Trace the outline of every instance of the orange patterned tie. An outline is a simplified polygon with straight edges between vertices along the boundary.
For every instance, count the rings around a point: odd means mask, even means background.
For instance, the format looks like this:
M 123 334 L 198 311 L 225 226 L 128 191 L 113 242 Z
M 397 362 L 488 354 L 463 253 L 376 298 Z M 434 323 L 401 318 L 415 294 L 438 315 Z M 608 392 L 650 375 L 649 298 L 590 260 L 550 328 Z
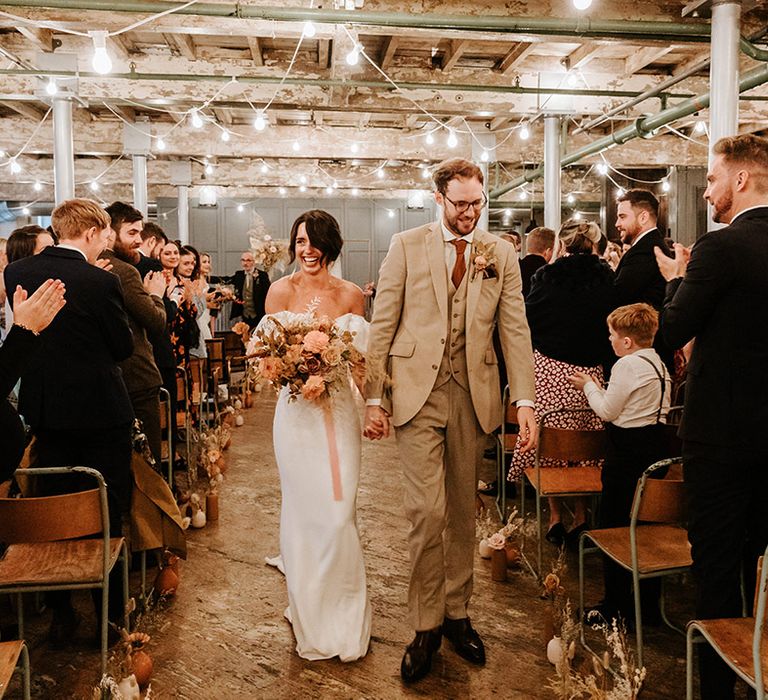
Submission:
M 453 285 L 457 290 L 460 285 L 462 280 L 466 272 L 466 264 L 464 255 L 467 244 L 467 241 L 462 239 L 456 239 L 449 242 L 456 247 L 456 260 L 451 274 L 451 278 Z

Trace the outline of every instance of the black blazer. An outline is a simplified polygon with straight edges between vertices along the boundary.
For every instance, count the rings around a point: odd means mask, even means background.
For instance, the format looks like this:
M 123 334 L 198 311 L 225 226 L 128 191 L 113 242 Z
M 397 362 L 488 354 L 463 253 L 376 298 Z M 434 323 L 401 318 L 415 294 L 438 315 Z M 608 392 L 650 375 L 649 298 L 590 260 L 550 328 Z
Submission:
M 533 347 L 546 356 L 560 361 L 583 366 L 594 366 L 611 363 L 612 355 L 605 318 L 615 307 L 613 273 L 608 265 L 594 254 L 577 254 L 563 257 L 539 269 L 534 275 L 529 293 L 525 301 L 527 319 L 530 328 Z
M 163 269 L 162 263 L 157 259 L 147 256 L 140 252 L 139 251 L 140 259 L 135 263 L 135 267 L 138 269 L 142 281 L 148 272 L 153 271 L 162 271 Z
M 270 283 L 269 277 L 267 273 L 263 271 L 258 271 L 254 278 L 252 287 L 253 293 L 253 301 L 256 314 L 254 319 L 257 323 L 265 314 L 265 302 Z M 243 300 L 243 293 L 245 282 L 245 272 L 239 269 L 230 279 L 235 288 L 236 300 Z M 233 301 L 229 318 L 243 316 L 244 304 L 237 301 Z
M 24 428 L 16 411 L 7 399 L 9 394 L 41 342 L 40 337 L 30 332 L 13 325 L 0 349 L 0 446 L 0 482 L 7 481 L 18 466 L 23 455 L 26 444 Z
M 522 288 L 523 298 L 527 297 L 531 287 L 531 281 L 534 274 L 537 270 L 547 264 L 546 259 L 542 256 L 537 254 L 531 253 L 520 259 L 519 263 L 522 281 Z
M 37 255 L 14 262 L 4 270 L 7 289 L 14 289 L 18 283 L 31 294 L 48 278 L 60 279 L 66 286 L 66 304 L 41 335 L 42 343 L 22 376 L 19 411 L 34 429 L 65 430 L 95 430 L 120 426 L 133 421 L 133 410 L 117 363 L 130 357 L 133 351 L 133 341 L 123 301 L 123 295 L 119 279 L 114 275 L 89 264 L 78 251 L 57 247 L 49 247 Z
M 162 297 L 167 321 L 166 326 L 160 330 L 147 327 L 147 336 L 151 344 L 155 363 L 158 369 L 172 369 L 176 367 L 176 362 L 167 325 L 176 313 L 176 305 L 166 297 Z M 140 254 L 140 260 L 135 264 L 142 281 L 149 271 L 162 271 L 163 267 L 159 260 Z
M 752 441 L 764 442 L 763 432 L 768 421 L 768 274 L 768 206 L 746 212 L 726 228 L 708 233 L 701 237 L 693 248 L 685 277 L 669 282 L 661 320 L 663 337 L 672 348 L 679 348 L 695 337 L 692 355 L 687 367 L 684 414 L 680 432 L 682 439 L 716 445 L 745 445 Z
M 623 255 L 616 270 L 615 284 L 617 306 L 643 302 L 649 304 L 660 311 L 664 300 L 666 283 L 659 270 L 655 257 L 654 248 L 659 247 L 669 255 L 668 249 L 662 235 L 656 228 L 647 233 Z

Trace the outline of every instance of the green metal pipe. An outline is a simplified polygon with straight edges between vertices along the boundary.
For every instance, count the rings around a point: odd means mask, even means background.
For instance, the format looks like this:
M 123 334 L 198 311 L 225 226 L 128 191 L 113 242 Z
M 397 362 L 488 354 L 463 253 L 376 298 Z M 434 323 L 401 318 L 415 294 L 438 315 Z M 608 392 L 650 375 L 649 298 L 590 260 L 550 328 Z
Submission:
M 740 43 L 740 50 L 752 59 L 764 62 L 768 62 L 768 50 L 761 49 L 748 40 L 741 36 Z
M 237 3 L 209 3 L 201 2 L 174 12 L 181 15 L 207 16 L 299 22 L 311 21 L 324 24 L 362 25 L 443 30 L 457 30 L 507 34 L 552 35 L 568 35 L 588 37 L 652 37 L 657 40 L 671 40 L 696 43 L 709 42 L 710 24 L 705 22 L 689 22 L 643 21 L 543 18 L 517 18 L 506 16 L 476 16 L 445 14 L 417 14 L 316 9 L 248 6 Z M 93 0 L 2 0 L 2 5 L 29 8 L 63 9 L 154 14 L 178 8 L 178 2 Z
M 397 82 L 398 88 L 406 90 L 438 90 L 468 92 L 489 92 L 531 95 L 557 95 L 581 97 L 633 97 L 641 93 L 636 91 L 562 88 L 526 87 L 510 85 L 446 84 L 426 82 Z M 148 81 L 217 82 L 228 82 L 235 76 L 218 74 L 167 73 L 111 73 L 107 76 L 93 72 L 57 71 L 10 68 L 0 70 L 1 75 L 101 78 Z M 237 83 L 247 84 L 278 84 L 324 87 L 367 88 L 392 92 L 397 91 L 391 84 L 383 81 L 357 80 L 267 76 L 252 76 L 236 76 Z M 683 99 L 691 97 L 690 93 L 673 93 L 668 95 L 672 98 Z
M 655 130 L 679 119 L 688 116 L 709 106 L 710 97 L 708 93 L 690 98 L 668 109 L 662 111 L 652 116 L 636 120 L 633 124 L 565 155 L 560 162 L 561 167 L 566 167 L 588 156 L 593 155 L 615 145 L 619 145 L 638 137 L 647 137 Z M 543 167 L 538 167 L 496 189 L 489 193 L 490 198 L 496 198 L 509 191 L 543 176 Z M 739 92 L 742 93 L 768 82 L 768 65 L 756 68 L 744 75 L 739 84 Z

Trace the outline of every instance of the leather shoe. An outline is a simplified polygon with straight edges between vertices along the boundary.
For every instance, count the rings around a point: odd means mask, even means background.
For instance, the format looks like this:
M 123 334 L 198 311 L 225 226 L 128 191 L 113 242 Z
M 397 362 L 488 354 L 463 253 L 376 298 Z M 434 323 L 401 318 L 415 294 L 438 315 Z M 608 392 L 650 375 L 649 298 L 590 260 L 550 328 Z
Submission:
M 581 533 L 589 530 L 589 525 L 585 522 L 568 531 L 565 537 L 566 546 L 571 549 L 578 549 L 580 537 Z
M 433 654 L 440 648 L 442 636 L 440 626 L 434 629 L 423 631 L 417 631 L 414 639 L 407 647 L 401 663 L 401 678 L 407 683 L 415 682 L 426 676 L 430 671 Z
M 485 665 L 485 654 L 484 645 L 479 635 L 473 628 L 468 617 L 456 620 L 445 618 L 442 629 L 443 634 L 451 643 L 455 651 L 463 658 L 477 665 Z
M 561 522 L 557 522 L 550 527 L 545 536 L 546 540 L 558 547 L 562 547 L 565 542 L 567 534 L 565 529 Z

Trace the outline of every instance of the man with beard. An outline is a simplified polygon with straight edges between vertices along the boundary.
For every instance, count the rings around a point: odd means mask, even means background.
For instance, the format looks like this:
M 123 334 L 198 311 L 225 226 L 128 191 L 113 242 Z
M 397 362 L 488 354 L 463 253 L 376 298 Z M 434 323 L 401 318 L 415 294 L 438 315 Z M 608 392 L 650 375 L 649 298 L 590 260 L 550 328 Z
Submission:
M 144 222 L 141 232 L 141 237 L 142 243 L 138 250 L 139 258 L 135 265 L 142 279 L 148 271 L 159 271 L 163 269 L 162 265 L 159 260 L 159 254 L 163 247 L 168 241 L 168 239 L 161 227 L 152 222 Z
M 747 607 L 752 607 L 757 557 L 764 551 L 768 538 L 768 443 L 763 435 L 768 418 L 768 241 L 768 139 L 748 134 L 720 139 L 714 146 L 704 197 L 713 208 L 713 220 L 729 226 L 702 235 L 690 253 L 678 243 L 673 260 L 657 251 L 657 263 L 668 284 L 661 322 L 664 338 L 671 347 L 679 348 L 695 338 L 688 368 L 683 421 L 680 429 L 685 479 L 689 500 L 689 537 L 697 586 L 696 616 L 701 619 L 741 617 L 740 575 L 743 567 Z M 722 700 L 734 697 L 735 674 L 706 643 L 698 646 L 702 699 Z
M 137 210 L 124 202 L 115 202 L 106 208 L 111 220 L 111 242 L 100 257 L 108 259 L 112 266 L 111 272 L 118 276 L 122 284 L 125 306 L 134 340 L 133 355 L 119 363 L 135 415 L 141 422 L 152 453 L 158 463 L 161 458 L 161 438 L 159 392 L 162 380 L 153 356 L 153 350 L 146 334 L 159 334 L 165 332 L 166 316 L 163 299 L 166 287 L 165 278 L 161 272 L 151 271 L 146 274 L 143 281 L 134 265 L 139 261 L 143 215 Z
M 405 507 L 410 526 L 408 541 L 411 567 L 408 600 L 410 622 L 416 633 L 401 662 L 401 679 L 414 683 L 429 672 L 432 658 L 445 635 L 459 655 L 476 665 L 485 664 L 484 643 L 470 623 L 467 610 L 472 591 L 477 471 L 486 435 L 501 424 L 502 409 L 497 360 L 491 340 L 496 325 L 505 359 L 511 399 L 517 403 L 521 446 L 530 450 L 535 442 L 533 355 L 521 289 L 520 270 L 514 246 L 476 227 L 486 202 L 482 171 L 471 162 L 457 157 L 439 164 L 433 176 L 436 202 L 443 208 L 441 220 L 395 235 L 381 268 L 368 348 L 365 435 L 373 440 L 389 435 L 390 417 L 395 429 L 405 483 Z M 384 394 L 385 375 L 392 379 L 391 397 Z
M 656 264 L 654 251 L 657 247 L 666 252 L 668 251 L 662 234 L 657 227 L 659 203 L 653 192 L 641 189 L 631 189 L 619 197 L 616 224 L 622 243 L 631 246 L 622 257 L 616 270 L 615 284 L 616 294 L 615 303 L 617 307 L 637 303 L 648 303 L 660 312 L 662 306 L 666 284 Z M 654 347 L 670 371 L 674 369 L 673 353 L 664 343 L 659 332 L 654 343 Z

